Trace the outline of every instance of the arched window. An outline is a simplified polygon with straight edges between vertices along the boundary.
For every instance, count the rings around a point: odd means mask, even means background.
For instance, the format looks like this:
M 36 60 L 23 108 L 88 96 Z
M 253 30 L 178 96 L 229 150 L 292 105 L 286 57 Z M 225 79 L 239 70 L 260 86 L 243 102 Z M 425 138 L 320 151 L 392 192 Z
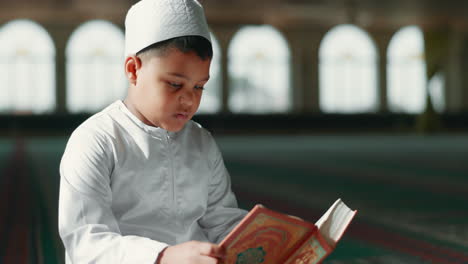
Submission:
M 347 113 L 372 112 L 377 110 L 378 106 L 377 77 L 377 55 L 376 48 L 373 42 L 366 32 L 359 28 L 353 25 L 345 24 L 347 25 L 339 25 L 333 28 L 326 34 L 321 43 L 319 51 L 319 98 L 320 108 L 323 112 L 330 113 Z
M 387 89 L 388 107 L 390 111 L 395 112 L 420 113 L 425 109 L 427 92 L 426 85 L 426 74 L 424 54 L 424 39 L 423 34 L 419 27 L 415 26 L 408 26 L 399 30 L 391 39 L 388 49 L 388 59 L 387 78 L 388 82 Z
M 11 21 L 0 28 L 0 82 L 2 85 L 0 91 L 0 112 L 7 113 L 41 113 L 53 111 L 55 107 L 55 46 L 48 32 L 43 27 L 32 21 L 23 19 Z
M 287 43 L 283 36 L 274 27 L 267 25 L 260 26 L 246 26 L 242 28 L 236 33 L 231 42 L 228 53 L 229 59 L 229 74 L 230 80 L 229 107 L 231 111 L 236 112 L 263 113 L 270 112 L 283 112 L 287 111 L 291 108 L 290 83 L 290 51 Z
M 126 93 L 127 83 L 124 72 L 124 36 L 121 30 L 116 26 L 109 22 L 100 20 L 94 20 L 85 23 L 75 30 L 68 41 L 66 50 L 67 70 L 67 107 L 70 112 L 97 112 L 109 104 L 118 99 L 123 99 Z
M 198 112 L 201 113 L 214 113 L 219 111 L 221 107 L 221 88 L 222 84 L 221 67 L 221 52 L 220 47 L 216 38 L 213 33 L 211 35 L 211 39 L 213 51 L 213 56 L 210 68 L 210 79 L 205 86 L 205 90 L 203 91 L 202 100 Z

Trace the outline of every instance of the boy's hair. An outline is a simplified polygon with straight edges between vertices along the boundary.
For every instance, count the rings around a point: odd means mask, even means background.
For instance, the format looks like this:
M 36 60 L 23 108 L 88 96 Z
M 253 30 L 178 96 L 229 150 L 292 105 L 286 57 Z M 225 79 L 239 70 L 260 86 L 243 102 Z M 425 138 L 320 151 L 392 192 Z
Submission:
M 205 38 L 200 36 L 184 36 L 172 38 L 164 41 L 155 43 L 143 49 L 135 54 L 139 57 L 143 59 L 153 56 L 163 56 L 169 51 L 174 48 L 184 53 L 195 52 L 202 60 L 211 59 L 213 55 L 213 52 L 211 42 Z

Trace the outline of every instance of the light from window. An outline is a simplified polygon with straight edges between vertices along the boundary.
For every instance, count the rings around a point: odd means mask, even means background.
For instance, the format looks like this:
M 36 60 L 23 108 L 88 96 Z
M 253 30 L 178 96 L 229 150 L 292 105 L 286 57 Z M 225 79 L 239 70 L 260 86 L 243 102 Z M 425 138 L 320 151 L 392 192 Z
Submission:
M 361 29 L 353 25 L 346 24 L 336 26 L 329 31 L 322 40 L 319 51 L 319 101 L 321 111 L 328 113 L 352 113 L 373 112 L 377 110 L 378 106 L 377 79 L 377 58 L 375 46 L 368 34 Z
M 48 32 L 42 27 L 33 21 L 20 19 L 12 21 L 6 24 L 0 28 L 0 82 L 2 85 L 0 88 L 0 112 L 7 113 L 27 114 L 32 113 L 36 114 L 50 112 L 54 110 L 55 106 L 55 46 Z
M 99 111 L 117 99 L 123 99 L 125 95 L 127 84 L 124 72 L 124 36 L 121 30 L 116 26 L 109 22 L 100 20 L 94 20 L 85 23 L 78 28 L 71 36 L 68 42 L 66 50 L 67 80 L 67 108 L 71 113 L 84 112 L 92 113 Z
M 240 29 L 232 39 L 228 53 L 229 59 L 229 67 L 230 87 L 228 104 L 231 111 L 236 112 L 261 113 L 274 112 L 283 112 L 287 111 L 291 108 L 290 83 L 290 51 L 287 43 L 283 36 L 274 28 L 268 25 L 261 26 L 246 26 Z
M 221 67 L 221 51 L 217 40 L 213 33 L 211 35 L 211 40 L 213 51 L 213 57 L 211 62 L 210 71 L 210 80 L 206 83 L 205 88 L 203 92 L 202 98 L 198 112 L 201 113 L 214 113 L 219 111 L 221 107 L 221 88 L 222 84 Z
M 388 109 L 393 112 L 420 113 L 425 109 L 427 92 L 426 89 L 426 74 L 424 54 L 424 41 L 423 34 L 419 27 L 415 26 L 408 26 L 401 29 L 393 36 L 388 48 L 388 61 L 387 76 L 388 83 L 387 87 Z
M 445 111 L 445 79 L 443 73 L 440 72 L 436 74 L 429 80 L 428 86 L 429 92 L 433 106 L 436 111 L 437 112 L 441 113 Z

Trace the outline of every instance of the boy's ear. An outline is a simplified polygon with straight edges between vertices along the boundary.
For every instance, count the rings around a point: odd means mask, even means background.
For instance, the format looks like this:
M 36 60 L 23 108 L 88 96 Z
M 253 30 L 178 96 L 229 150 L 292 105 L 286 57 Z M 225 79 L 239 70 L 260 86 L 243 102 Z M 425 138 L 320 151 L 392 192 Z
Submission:
M 131 55 L 126 58 L 125 63 L 125 73 L 129 83 L 135 85 L 137 80 L 137 76 L 138 70 L 142 67 L 142 63 L 140 58 L 135 55 Z

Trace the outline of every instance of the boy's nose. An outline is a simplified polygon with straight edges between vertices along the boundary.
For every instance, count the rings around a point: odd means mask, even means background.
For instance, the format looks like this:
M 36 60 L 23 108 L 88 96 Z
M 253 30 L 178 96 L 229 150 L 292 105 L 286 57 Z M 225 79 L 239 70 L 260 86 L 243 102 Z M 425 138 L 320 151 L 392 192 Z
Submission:
M 179 98 L 180 103 L 186 106 L 190 106 L 194 103 L 193 102 L 194 97 L 193 92 L 189 91 L 185 91 L 187 92 L 182 93 L 180 97 Z

